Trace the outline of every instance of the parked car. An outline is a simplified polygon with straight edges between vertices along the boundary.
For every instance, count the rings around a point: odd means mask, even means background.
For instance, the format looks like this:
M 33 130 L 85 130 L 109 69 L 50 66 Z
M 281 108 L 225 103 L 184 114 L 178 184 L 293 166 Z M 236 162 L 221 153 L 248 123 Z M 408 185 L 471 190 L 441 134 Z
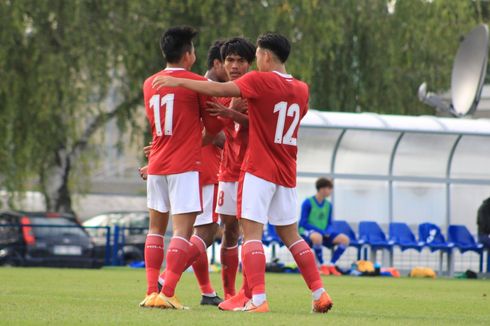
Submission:
M 92 268 L 98 268 L 102 266 L 103 258 L 98 260 L 94 248 L 94 244 L 88 234 L 73 215 L 41 212 L 0 212 L 0 265 L 25 266 L 75 267 Z
M 110 212 L 97 215 L 87 220 L 83 224 L 84 227 L 112 227 L 111 232 L 115 232 L 113 226 L 117 225 L 122 228 L 119 243 L 123 245 L 119 252 L 119 256 L 123 264 L 129 264 L 133 262 L 144 260 L 144 246 L 149 225 L 149 215 L 148 211 L 120 211 L 116 212 Z M 92 237 L 96 245 L 99 247 L 105 246 L 107 241 L 106 239 L 107 229 L 91 229 L 87 228 L 87 230 Z M 171 226 L 169 222 L 167 232 L 171 232 Z

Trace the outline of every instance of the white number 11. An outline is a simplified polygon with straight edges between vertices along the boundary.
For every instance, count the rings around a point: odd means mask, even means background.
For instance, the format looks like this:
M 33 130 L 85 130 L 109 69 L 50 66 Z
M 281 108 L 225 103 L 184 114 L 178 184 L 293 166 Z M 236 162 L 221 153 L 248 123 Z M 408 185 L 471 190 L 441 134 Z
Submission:
M 164 135 L 172 135 L 173 116 L 174 94 L 170 93 L 163 96 L 160 101 L 160 95 L 156 94 L 152 96 L 149 102 L 150 108 L 153 108 L 154 114 L 154 120 L 156 131 L 157 136 L 162 136 L 162 131 L 160 114 L 160 110 L 164 105 L 166 108 L 165 112 L 164 131 Z
M 287 102 L 283 101 L 278 103 L 274 107 L 274 113 L 280 112 L 277 121 L 274 142 L 279 144 L 283 144 L 297 146 L 297 139 L 292 136 L 299 122 L 300 116 L 300 109 L 298 104 L 294 103 L 287 107 Z M 293 117 L 293 121 L 285 135 L 284 130 L 286 115 L 290 117 Z

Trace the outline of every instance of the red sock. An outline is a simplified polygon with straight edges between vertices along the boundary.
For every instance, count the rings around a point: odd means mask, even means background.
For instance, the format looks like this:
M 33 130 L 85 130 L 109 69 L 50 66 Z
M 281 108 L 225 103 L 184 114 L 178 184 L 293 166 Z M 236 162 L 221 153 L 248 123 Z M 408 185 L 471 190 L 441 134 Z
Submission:
M 210 282 L 209 275 L 209 265 L 208 260 L 205 243 L 202 239 L 195 235 L 191 237 L 192 247 L 198 248 L 198 252 L 197 259 L 193 259 L 192 265 L 194 272 L 199 284 L 202 294 L 211 294 L 215 292 Z
M 253 295 L 258 294 L 265 294 L 265 269 L 266 261 L 263 247 L 262 242 L 258 240 L 257 241 L 248 241 L 242 246 L 243 252 L 243 266 L 246 276 L 246 280 L 248 283 L 248 287 L 250 288 Z
M 197 259 L 200 256 L 201 252 L 198 247 L 194 246 L 191 242 L 191 244 L 189 247 L 188 256 L 189 258 L 184 270 L 184 271 L 188 269 Z M 163 270 L 159 277 L 159 278 L 164 280 L 165 278 L 165 270 Z M 192 243 L 192 239 L 191 237 L 191 241 Z
M 235 295 L 235 286 L 236 276 L 238 268 L 238 245 L 231 248 L 227 248 L 222 245 L 220 254 L 222 267 L 222 279 L 225 297 Z
M 190 243 L 186 239 L 179 237 L 173 237 L 169 243 L 169 247 L 167 253 L 167 265 L 165 273 L 165 280 L 164 285 L 162 289 L 163 294 L 168 297 L 173 297 L 175 293 L 175 289 L 178 282 L 182 274 L 185 270 L 186 265 L 188 261 L 188 256 Z
M 188 260 L 187 262 L 184 270 L 186 270 L 191 266 L 192 266 L 194 262 L 198 259 L 201 254 L 202 250 L 200 249 L 200 245 L 195 245 L 193 239 L 192 241 L 193 237 L 191 237 L 189 249 L 188 254 Z
M 241 254 L 242 260 L 242 271 L 243 281 L 241 289 L 247 298 L 252 298 L 252 293 L 247 279 L 245 271 L 243 267 L 244 256 L 243 253 L 244 251 L 242 247 L 242 256 Z
M 158 292 L 157 284 L 161 266 L 163 262 L 164 254 L 164 236 L 157 234 L 148 234 L 146 238 L 145 245 L 144 253 L 145 259 L 145 265 L 147 280 L 147 294 L 150 294 L 154 292 Z
M 293 256 L 304 279 L 310 290 L 313 291 L 317 290 L 323 287 L 323 283 L 320 276 L 318 269 L 315 262 L 315 258 L 313 253 L 307 243 L 303 240 L 299 240 L 289 247 L 289 249 Z

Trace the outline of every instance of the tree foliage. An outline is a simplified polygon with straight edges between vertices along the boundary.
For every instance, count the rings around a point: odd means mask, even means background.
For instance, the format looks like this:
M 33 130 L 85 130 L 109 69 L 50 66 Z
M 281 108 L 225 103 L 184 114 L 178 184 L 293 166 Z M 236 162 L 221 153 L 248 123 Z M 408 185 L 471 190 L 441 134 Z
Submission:
M 396 0 L 263 0 L 259 1 L 177 0 L 118 1 L 114 0 L 0 0 L 0 177 L 2 187 L 10 191 L 23 189 L 29 180 L 37 180 L 49 209 L 71 210 L 70 193 L 72 186 L 89 175 L 92 162 L 100 155 L 94 135 L 108 120 L 115 118 L 122 131 L 133 125 L 142 103 L 141 86 L 145 78 L 163 67 L 164 63 L 158 47 L 159 37 L 164 30 L 172 25 L 191 24 L 201 32 L 196 44 L 198 61 L 193 70 L 204 74 L 206 50 L 214 39 L 241 35 L 253 40 L 263 31 L 279 31 L 290 38 L 294 47 L 287 67 L 290 72 L 309 83 L 311 90 L 311 106 L 318 109 L 342 111 L 365 111 L 402 114 L 428 114 L 431 109 L 419 103 L 416 97 L 417 86 L 424 80 L 440 91 L 448 88 L 452 63 L 458 44 L 458 39 L 478 23 L 488 19 L 488 2 L 464 0 Z M 388 10 L 387 2 L 396 3 L 394 12 Z M 107 105 L 107 98 L 113 98 L 113 105 Z

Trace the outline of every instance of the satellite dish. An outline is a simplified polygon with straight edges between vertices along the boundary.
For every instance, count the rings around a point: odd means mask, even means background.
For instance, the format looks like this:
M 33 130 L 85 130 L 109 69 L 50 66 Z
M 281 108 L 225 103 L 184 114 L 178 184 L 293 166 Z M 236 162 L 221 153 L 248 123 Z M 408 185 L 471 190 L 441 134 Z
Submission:
M 441 111 L 449 112 L 456 117 L 460 117 L 474 113 L 479 102 L 487 68 L 489 33 L 487 25 L 481 24 L 476 27 L 465 36 L 460 45 L 453 64 L 451 80 L 451 102 L 444 101 L 441 97 L 433 93 L 427 92 L 427 86 L 425 82 L 420 85 L 418 92 L 418 96 L 421 101 Z

